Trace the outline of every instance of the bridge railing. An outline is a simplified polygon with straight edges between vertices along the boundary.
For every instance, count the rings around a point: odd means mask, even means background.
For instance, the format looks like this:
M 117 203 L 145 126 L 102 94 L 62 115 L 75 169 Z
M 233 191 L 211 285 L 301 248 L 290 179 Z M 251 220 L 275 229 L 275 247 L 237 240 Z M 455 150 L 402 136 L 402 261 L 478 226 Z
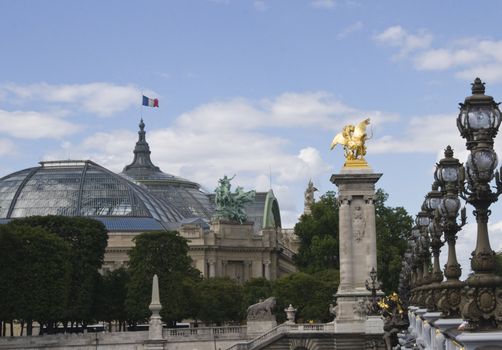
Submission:
M 267 332 L 248 342 L 238 343 L 227 349 L 228 350 L 251 350 L 261 344 L 266 342 L 279 334 L 286 333 L 334 333 L 335 327 L 333 323 L 328 324 L 281 324 Z
M 189 328 L 178 328 L 168 329 L 164 330 L 164 337 L 171 341 L 195 340 L 210 340 L 215 338 L 220 339 L 245 339 L 247 326 L 227 326 L 225 327 L 211 327 Z

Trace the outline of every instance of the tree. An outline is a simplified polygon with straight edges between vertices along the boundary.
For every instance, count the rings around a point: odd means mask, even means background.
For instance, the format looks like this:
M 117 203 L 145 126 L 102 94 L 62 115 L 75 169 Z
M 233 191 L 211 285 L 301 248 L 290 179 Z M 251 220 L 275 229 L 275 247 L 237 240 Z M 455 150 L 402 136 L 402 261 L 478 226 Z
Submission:
M 197 286 L 197 297 L 199 306 L 199 310 L 196 317 L 206 323 L 215 323 L 219 325 L 227 321 L 238 321 L 242 319 L 242 306 L 243 289 L 237 282 L 227 277 L 216 277 L 214 278 L 206 278 L 199 282 Z
M 40 227 L 32 227 L 25 225 L 0 225 L 0 296 L 0 319 L 4 321 L 16 319 L 28 325 L 28 335 L 31 335 L 31 327 L 32 321 L 36 321 L 43 325 L 52 325 L 55 321 L 63 318 L 65 312 L 70 286 L 70 279 L 71 267 L 68 261 L 70 257 L 70 249 L 69 244 L 57 236 Z
M 40 227 L 52 232 L 64 240 L 69 244 L 71 252 L 69 259 L 71 267 L 71 283 L 65 315 L 63 319 L 67 321 L 82 323 L 84 326 L 93 319 L 93 310 L 96 294 L 96 286 L 98 275 L 98 270 L 102 267 L 108 237 L 106 229 L 102 223 L 94 219 L 81 217 L 47 216 L 34 216 L 20 219 L 16 219 L 7 224 L 12 226 L 27 225 L 33 227 Z
M 126 308 L 129 320 L 133 324 L 137 322 L 146 320 L 150 313 L 148 307 L 151 296 L 152 278 L 154 274 L 158 274 L 160 297 L 162 306 L 161 315 L 164 322 L 171 326 L 184 318 L 193 317 L 195 312 L 192 302 L 194 301 L 194 284 L 200 277 L 200 272 L 191 266 L 192 260 L 187 254 L 188 250 L 187 241 L 176 232 L 146 232 L 134 238 L 135 246 L 129 253 L 130 258 L 129 267 L 130 279 L 127 286 Z
M 285 318 L 283 310 L 291 303 L 297 310 L 297 318 L 303 319 L 304 322 L 308 320 L 317 320 L 323 322 L 327 322 L 333 319 L 329 312 L 329 304 L 333 303 L 334 295 L 338 287 L 339 281 L 339 274 L 337 269 L 330 269 L 310 274 L 299 272 L 285 276 L 275 281 L 274 286 L 274 294 L 277 299 L 277 318 L 282 322 Z
M 413 219 L 403 207 L 389 207 L 384 205 L 389 195 L 379 188 L 376 193 L 375 200 L 377 243 L 377 252 L 378 278 L 382 284 L 382 290 L 387 294 L 398 291 L 399 275 L 401 270 L 403 257 L 407 247 L 407 239 L 410 234 L 413 223 Z
M 252 278 L 244 283 L 243 286 L 242 297 L 243 315 L 246 315 L 246 311 L 249 306 L 267 298 L 273 295 L 273 290 L 271 281 L 264 278 Z
M 129 280 L 129 275 L 127 270 L 123 267 L 122 267 L 113 271 L 106 271 L 99 280 L 99 284 L 97 296 L 96 311 L 96 319 L 108 322 L 110 325 L 110 332 L 111 330 L 111 322 L 116 321 L 119 325 L 119 330 L 121 330 L 127 320 L 127 314 L 125 308 L 125 304 L 127 293 L 126 286 Z
M 308 272 L 320 271 L 320 270 L 339 267 L 338 208 L 337 199 L 334 192 L 327 192 L 325 195 L 321 196 L 320 200 L 312 205 L 310 215 L 302 215 L 299 222 L 295 226 L 295 233 L 300 237 L 300 246 L 298 254 L 294 257 L 296 262 L 301 271 Z

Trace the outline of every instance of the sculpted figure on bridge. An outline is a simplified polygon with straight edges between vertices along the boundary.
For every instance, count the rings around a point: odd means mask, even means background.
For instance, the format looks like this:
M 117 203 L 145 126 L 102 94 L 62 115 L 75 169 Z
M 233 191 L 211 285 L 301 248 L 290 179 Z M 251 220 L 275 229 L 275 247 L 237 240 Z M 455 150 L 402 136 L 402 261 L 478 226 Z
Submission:
M 248 307 L 247 312 L 247 320 L 252 320 L 256 321 L 263 320 L 268 320 L 274 317 L 272 312 L 276 304 L 276 297 L 270 297 L 262 301 L 252 305 Z
M 368 118 L 359 123 L 355 126 L 350 124 L 345 126 L 342 131 L 335 136 L 331 144 L 330 149 L 333 149 L 339 144 L 343 145 L 345 153 L 345 157 L 347 161 L 358 160 L 356 159 L 363 160 L 366 153 L 366 148 L 365 143 L 368 138 L 366 131 L 366 127 L 370 124 L 370 119 Z

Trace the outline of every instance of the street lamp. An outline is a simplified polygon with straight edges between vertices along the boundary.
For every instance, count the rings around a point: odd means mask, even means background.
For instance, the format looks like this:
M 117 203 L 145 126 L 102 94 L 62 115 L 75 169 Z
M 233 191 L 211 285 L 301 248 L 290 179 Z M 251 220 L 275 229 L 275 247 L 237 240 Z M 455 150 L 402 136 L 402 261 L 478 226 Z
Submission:
M 464 170 L 462 165 L 457 159 L 453 157 L 453 149 L 448 145 L 444 153 L 444 158 L 442 158 L 436 166 L 434 176 L 442 191 L 442 197 L 437 208 L 438 224 L 439 228 L 444 232 L 445 240 L 448 245 L 448 257 L 444 269 L 444 274 L 447 280 L 441 283 L 441 296 L 438 302 L 438 307 L 442 312 L 444 317 L 451 318 L 460 317 L 461 290 L 464 284 L 458 279 L 461 275 L 461 269 L 457 259 L 455 246 L 458 232 L 465 225 L 466 221 L 465 206 L 461 211 L 461 223 L 457 224 L 457 219 L 461 205 L 458 197 L 459 189 L 463 186 L 464 178 Z
M 421 282 L 419 288 L 419 296 L 417 300 L 417 305 L 421 306 L 425 306 L 428 290 L 428 286 L 431 282 L 431 273 L 430 275 L 429 270 L 431 263 L 430 242 L 430 238 L 427 230 L 429 226 L 430 222 L 430 217 L 426 211 L 422 210 L 417 214 L 416 219 L 416 223 L 418 228 L 419 236 L 417 243 L 419 247 L 418 251 L 419 263 L 422 262 L 422 270 L 421 268 L 422 275 Z
M 430 192 L 426 196 L 422 208 L 429 216 L 429 224 L 427 228 L 427 231 L 430 238 L 430 245 L 433 257 L 433 266 L 432 273 L 430 276 L 430 282 L 425 303 L 428 310 L 433 311 L 437 311 L 437 302 L 439 301 L 440 293 L 439 287 L 441 282 L 443 279 L 443 275 L 440 269 L 439 262 L 440 249 L 443 244 L 441 240 L 441 232 L 438 221 L 439 215 L 437 210 L 440 204 L 441 204 L 442 194 L 438 189 L 437 181 L 435 181 Z
M 381 287 L 380 283 L 377 279 L 377 272 L 373 266 L 370 272 L 370 277 L 371 281 L 370 283 L 367 279 L 365 282 L 365 286 L 368 291 L 371 291 L 372 299 L 372 304 L 371 308 L 370 315 L 377 315 L 379 309 L 377 299 L 377 292 L 380 288 Z
M 477 223 L 477 236 L 476 249 L 472 252 L 471 267 L 474 273 L 466 280 L 467 288 L 466 297 L 467 301 L 462 308 L 462 315 L 468 322 L 468 329 L 474 330 L 502 328 L 502 278 L 494 274 L 496 261 L 495 254 L 490 245 L 487 225 L 490 212 L 489 208 L 502 192 L 502 184 L 499 173 L 496 169 L 498 162 L 497 156 L 493 148 L 494 139 L 497 134 L 501 121 L 501 113 L 493 97 L 485 95 L 485 86 L 478 77 L 472 85 L 472 95 L 465 98 L 465 102 L 460 104 L 460 112 L 456 122 L 462 137 L 466 139 L 466 146 L 470 152 L 466 165 L 466 176 L 467 188 L 463 188 L 463 198 L 475 208 L 474 213 Z M 490 183 L 495 176 L 496 183 L 496 192 L 492 192 Z
M 420 293 L 420 287 L 423 283 L 423 271 L 422 256 L 421 252 L 422 248 L 420 241 L 421 235 L 417 225 L 412 228 L 411 235 L 411 239 L 409 242 L 412 249 L 412 296 L 410 300 L 414 305 L 419 305 Z

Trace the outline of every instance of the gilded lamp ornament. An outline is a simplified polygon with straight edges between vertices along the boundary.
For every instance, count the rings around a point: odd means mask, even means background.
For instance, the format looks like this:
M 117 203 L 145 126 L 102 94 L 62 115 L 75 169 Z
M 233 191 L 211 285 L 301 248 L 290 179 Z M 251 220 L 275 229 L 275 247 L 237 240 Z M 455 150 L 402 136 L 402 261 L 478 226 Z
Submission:
M 365 168 L 369 166 L 364 158 L 366 154 L 366 147 L 365 143 L 368 138 L 366 131 L 366 127 L 370 124 L 370 119 L 368 118 L 355 125 L 355 126 L 351 124 L 344 126 L 343 130 L 335 136 L 331 144 L 330 149 L 334 149 L 338 144 L 343 145 L 346 160 L 344 166 L 347 167 Z

